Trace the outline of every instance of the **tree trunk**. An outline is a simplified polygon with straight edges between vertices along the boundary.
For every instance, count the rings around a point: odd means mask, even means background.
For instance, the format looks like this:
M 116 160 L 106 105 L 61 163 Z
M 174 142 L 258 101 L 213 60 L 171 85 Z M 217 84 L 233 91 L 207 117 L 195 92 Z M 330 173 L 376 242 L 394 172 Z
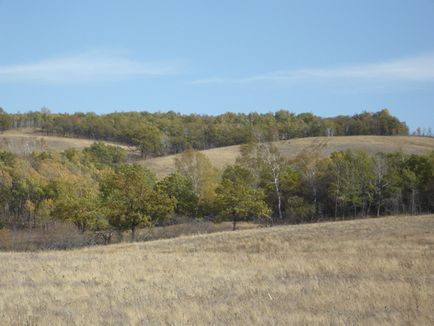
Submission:
M 377 190 L 378 195 L 377 208 L 377 217 L 379 217 L 381 212 L 382 198 L 382 193 L 381 188 L 378 192 Z
M 234 216 L 233 221 L 233 231 L 237 230 L 236 229 L 236 226 L 237 220 L 236 216 Z
M 136 237 L 136 226 L 134 225 L 132 226 L 131 227 L 131 242 L 134 242 Z
M 337 220 L 338 204 L 338 196 L 336 192 L 335 197 L 335 203 L 334 216 L 335 220 Z
M 281 192 L 277 191 L 278 201 L 278 209 L 279 219 L 282 220 L 283 218 L 281 206 L 282 206 L 281 203 L 282 202 L 280 193 Z
M 412 195 L 411 210 L 411 214 L 414 215 L 416 210 L 415 207 L 416 206 L 415 201 L 416 192 L 414 188 L 412 190 Z
M 278 211 L 279 219 L 282 220 L 283 218 L 281 206 L 282 206 L 282 201 L 279 186 L 279 181 L 277 176 L 274 176 L 274 182 L 276 194 L 278 201 Z M 274 172 L 273 173 L 274 175 Z

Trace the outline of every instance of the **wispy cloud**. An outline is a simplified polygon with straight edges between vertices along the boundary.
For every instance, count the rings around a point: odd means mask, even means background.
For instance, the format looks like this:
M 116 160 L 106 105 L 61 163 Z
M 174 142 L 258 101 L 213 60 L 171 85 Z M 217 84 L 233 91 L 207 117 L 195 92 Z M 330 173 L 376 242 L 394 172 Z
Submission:
M 144 62 L 132 59 L 127 57 L 99 52 L 89 52 L 82 54 L 69 56 L 57 57 L 52 58 L 30 63 L 6 65 L 0 65 L 0 82 L 25 81 L 35 82 L 36 81 L 52 83 L 85 82 L 116 80 L 133 76 L 157 76 L 173 74 L 179 70 L 179 64 L 175 62 Z
M 396 60 L 385 62 L 361 64 L 324 68 L 297 69 L 276 71 L 264 74 L 255 75 L 239 78 L 229 78 L 215 77 L 195 80 L 187 83 L 194 85 L 205 84 L 228 83 L 278 82 L 293 84 L 304 82 L 341 81 L 363 81 L 367 82 L 402 81 L 413 82 L 417 81 L 424 82 L 430 82 L 434 81 L 434 54 L 428 55 Z

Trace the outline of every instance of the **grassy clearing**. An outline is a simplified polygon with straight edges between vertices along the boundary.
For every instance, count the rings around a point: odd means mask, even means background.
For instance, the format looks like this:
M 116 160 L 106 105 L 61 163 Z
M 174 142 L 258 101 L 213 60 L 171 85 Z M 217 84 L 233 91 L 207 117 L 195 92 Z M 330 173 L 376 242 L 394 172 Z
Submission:
M 277 227 L 185 237 L 144 243 L 124 244 L 67 251 L 31 253 L 0 253 L 0 319 L 3 324 L 74 324 L 78 325 L 159 324 L 218 324 L 222 325 L 261 324 L 407 324 L 428 325 L 434 322 L 434 215 L 414 217 L 393 217 L 307 225 Z

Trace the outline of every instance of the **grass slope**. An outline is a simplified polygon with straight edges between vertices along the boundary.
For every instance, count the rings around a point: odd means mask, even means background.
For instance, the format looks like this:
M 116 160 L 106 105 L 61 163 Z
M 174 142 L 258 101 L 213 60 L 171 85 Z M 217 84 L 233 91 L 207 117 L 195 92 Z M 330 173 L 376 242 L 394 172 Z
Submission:
M 320 152 L 324 156 L 336 151 L 350 149 L 356 149 L 366 151 L 371 153 L 380 152 L 392 152 L 401 150 L 406 153 L 423 154 L 428 152 L 434 150 L 434 138 L 409 136 L 341 136 L 339 137 L 320 137 L 302 138 L 277 142 L 275 144 L 284 156 L 290 158 L 295 156 L 310 146 L 323 146 Z M 0 146 L 15 153 L 24 154 L 29 153 L 34 150 L 40 151 L 47 149 L 59 152 L 72 147 L 80 149 L 91 145 L 95 140 L 87 139 L 47 136 L 34 129 L 17 129 L 13 130 L 9 130 L 0 135 Z M 164 176 L 174 171 L 174 159 L 177 155 L 171 155 L 143 160 L 136 160 L 139 156 L 133 148 L 114 143 L 104 142 L 113 145 L 121 146 L 129 151 L 131 160 L 144 165 L 152 170 L 159 176 Z M 240 146 L 230 146 L 201 151 L 208 156 L 213 164 L 218 168 L 222 168 L 234 162 L 239 153 Z
M 430 151 L 434 150 L 434 138 L 409 136 L 342 136 L 338 137 L 318 137 L 302 138 L 276 142 L 275 144 L 280 151 L 285 157 L 292 158 L 311 146 L 322 146 L 320 153 L 325 156 L 333 152 L 349 149 L 360 150 L 371 153 L 382 152 L 389 152 L 402 151 L 406 153 L 417 154 L 424 154 Z M 236 158 L 239 154 L 239 146 L 231 146 L 227 147 L 217 148 L 201 151 L 206 154 L 216 167 L 221 168 L 234 163 Z M 175 170 L 174 163 L 175 154 L 170 156 L 159 157 L 141 161 L 141 163 L 161 176 L 169 174 Z
M 16 129 L 8 130 L 0 134 L 0 147 L 17 154 L 27 154 L 35 151 L 51 150 L 56 152 L 60 152 L 70 148 L 76 148 L 80 150 L 93 144 L 96 140 L 87 139 L 62 137 L 52 136 L 48 136 L 32 128 L 26 129 Z M 122 148 L 129 149 L 129 147 L 115 143 L 105 142 L 103 143 L 124 147 Z
M 393 217 L 296 226 L 288 226 L 193 236 L 143 243 L 125 244 L 68 251 L 29 253 L 0 253 L 0 319 L 3 325 L 28 324 L 56 325 L 61 324 L 89 325 L 150 324 L 199 325 L 300 324 L 363 324 L 367 325 L 384 324 L 398 325 L 402 324 L 433 325 L 434 319 L 434 215 L 414 217 Z

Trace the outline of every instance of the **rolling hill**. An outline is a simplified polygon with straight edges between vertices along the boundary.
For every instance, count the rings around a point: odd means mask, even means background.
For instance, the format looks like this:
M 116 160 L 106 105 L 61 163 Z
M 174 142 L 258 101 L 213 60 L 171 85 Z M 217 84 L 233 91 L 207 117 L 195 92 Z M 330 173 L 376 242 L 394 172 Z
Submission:
M 23 129 L 14 129 L 8 130 L 0 134 L 0 146 L 1 148 L 17 154 L 26 154 L 35 150 L 38 151 L 49 150 L 57 152 L 61 152 L 69 148 L 73 148 L 82 149 L 91 145 L 95 142 L 95 140 L 89 139 L 75 138 L 51 136 L 46 135 L 33 128 L 27 128 Z M 103 143 L 122 147 L 131 151 L 130 147 L 121 144 L 108 142 Z
M 406 153 L 421 154 L 434 150 L 434 138 L 409 136 L 341 136 L 337 137 L 318 137 L 302 138 L 276 142 L 275 144 L 280 151 L 284 156 L 289 158 L 294 157 L 305 149 L 311 146 L 321 146 L 321 155 L 328 155 L 335 151 L 350 149 L 362 150 L 370 153 L 402 151 Z M 42 150 L 47 149 L 60 152 L 72 147 L 80 149 L 91 145 L 95 140 L 88 139 L 48 136 L 41 133 L 34 129 L 13 129 L 0 134 L 0 146 L 13 152 L 21 154 L 30 152 L 33 150 Z M 169 174 L 174 171 L 174 159 L 177 155 L 170 155 L 143 160 L 139 159 L 139 155 L 134 150 L 134 148 L 117 143 L 105 142 L 104 143 L 122 147 L 128 151 L 132 160 L 145 166 L 153 171 L 159 176 L 163 176 Z M 234 146 L 222 147 L 201 151 L 210 158 L 211 162 L 218 168 L 222 168 L 234 162 L 239 153 L 240 146 L 236 145 Z
M 302 138 L 283 141 L 275 142 L 276 146 L 283 155 L 288 158 L 293 158 L 304 150 L 312 146 L 321 146 L 320 153 L 325 156 L 333 152 L 349 149 L 360 150 L 371 153 L 382 152 L 390 152 L 401 151 L 412 154 L 424 154 L 434 150 L 434 138 L 409 136 L 341 136 L 339 137 L 320 137 Z M 234 163 L 239 153 L 240 146 L 229 146 L 201 151 L 206 155 L 217 168 L 221 168 Z M 167 175 L 174 171 L 174 159 L 177 155 L 167 155 L 169 156 L 158 157 L 141 161 L 141 163 L 155 172 L 160 176 Z
M 295 325 L 318 324 L 366 325 L 379 324 L 399 325 L 403 324 L 432 325 L 434 321 L 434 215 L 407 216 L 255 229 L 250 230 L 181 237 L 175 239 L 87 248 L 78 250 L 29 253 L 0 253 L 0 320 L 7 325 L 57 325 L 62 324 L 89 325 L 150 324 L 193 325 L 216 324 L 223 325 L 270 324 Z

